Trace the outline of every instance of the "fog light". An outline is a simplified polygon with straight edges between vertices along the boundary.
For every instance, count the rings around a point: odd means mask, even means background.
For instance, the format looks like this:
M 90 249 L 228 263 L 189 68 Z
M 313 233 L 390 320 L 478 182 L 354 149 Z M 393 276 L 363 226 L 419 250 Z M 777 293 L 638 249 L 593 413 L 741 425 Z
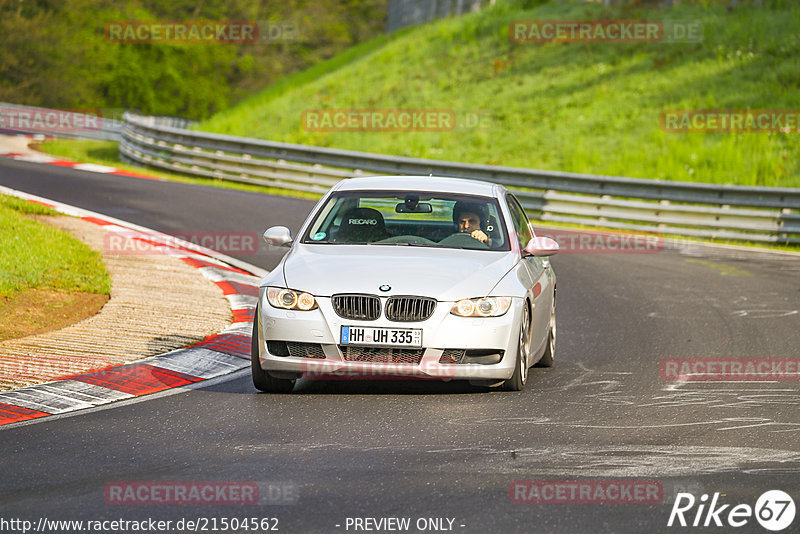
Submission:
M 269 352 L 273 355 L 278 356 L 289 356 L 288 344 L 284 341 L 267 341 L 267 348 Z

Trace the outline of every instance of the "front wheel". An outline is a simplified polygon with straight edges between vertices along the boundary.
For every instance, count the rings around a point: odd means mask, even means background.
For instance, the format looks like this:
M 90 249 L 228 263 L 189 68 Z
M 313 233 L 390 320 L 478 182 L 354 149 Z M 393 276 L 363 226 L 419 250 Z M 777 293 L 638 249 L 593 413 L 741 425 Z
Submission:
M 258 345 L 258 331 L 257 327 L 259 310 L 256 308 L 254 316 L 251 346 L 251 370 L 253 385 L 260 391 L 272 393 L 287 393 L 291 392 L 295 384 L 295 380 L 289 379 L 279 379 L 272 377 L 265 371 L 261 368 L 260 363 Z
M 514 373 L 511 378 L 505 381 L 502 388 L 508 391 L 521 391 L 523 390 L 527 380 L 528 371 L 527 354 L 530 341 L 530 314 L 527 303 L 523 303 L 523 312 L 519 334 L 518 348 L 515 368 Z

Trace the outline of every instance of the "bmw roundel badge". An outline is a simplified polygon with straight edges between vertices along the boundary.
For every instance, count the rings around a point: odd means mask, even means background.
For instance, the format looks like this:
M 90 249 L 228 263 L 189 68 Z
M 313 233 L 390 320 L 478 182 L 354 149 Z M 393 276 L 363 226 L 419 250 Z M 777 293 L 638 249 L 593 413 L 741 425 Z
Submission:
M 382 284 L 384 285 L 379 286 L 379 289 L 384 292 L 390 291 L 391 290 L 391 286 L 387 284 Z

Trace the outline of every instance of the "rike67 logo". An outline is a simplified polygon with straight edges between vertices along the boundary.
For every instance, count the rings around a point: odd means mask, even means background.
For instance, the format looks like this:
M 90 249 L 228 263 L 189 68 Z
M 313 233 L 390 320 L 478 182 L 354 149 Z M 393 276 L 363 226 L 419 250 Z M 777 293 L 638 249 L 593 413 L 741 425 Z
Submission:
M 796 511 L 795 504 L 791 496 L 780 490 L 771 490 L 764 493 L 757 499 L 754 508 L 747 504 L 741 503 L 731 507 L 731 503 L 725 503 L 720 498 L 727 495 L 715 492 L 709 503 L 709 494 L 703 494 L 698 501 L 691 493 L 677 493 L 667 524 L 668 527 L 679 526 L 707 527 L 711 526 L 736 528 L 747 525 L 754 517 L 761 526 L 770 531 L 782 531 L 792 524 Z

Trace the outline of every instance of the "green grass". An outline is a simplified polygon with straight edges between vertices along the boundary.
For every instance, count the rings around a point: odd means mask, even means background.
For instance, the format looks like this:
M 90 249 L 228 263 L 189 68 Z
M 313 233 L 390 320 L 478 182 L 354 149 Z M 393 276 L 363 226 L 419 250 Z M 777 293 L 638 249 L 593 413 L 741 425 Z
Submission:
M 55 213 L 44 206 L 0 194 L 0 249 L 4 252 L 0 256 L 0 298 L 9 298 L 26 289 L 42 288 L 72 292 L 77 291 L 101 294 L 110 294 L 111 281 L 100 255 L 64 231 L 29 218 L 24 215 L 49 215 Z
M 201 127 L 196 126 L 192 129 L 201 129 L 218 133 L 237 135 L 233 133 L 252 125 L 252 117 L 248 114 L 255 109 L 259 109 L 272 100 L 292 91 L 297 87 L 311 83 L 330 73 L 335 72 L 367 56 L 386 45 L 391 40 L 410 31 L 406 29 L 399 31 L 391 36 L 387 35 L 382 35 L 353 47 L 327 60 L 322 61 L 307 69 L 290 74 L 279 79 L 268 87 L 244 100 L 237 106 L 213 117 L 204 122 Z
M 268 194 L 313 199 L 319 199 L 323 195 L 247 184 L 243 184 L 224 180 L 193 177 L 166 172 L 149 168 L 145 168 L 122 162 L 119 158 L 118 143 L 111 141 L 57 140 L 49 140 L 36 145 L 37 149 L 52 155 L 75 161 L 110 166 L 135 173 L 148 175 L 171 181 L 263 193 Z
M 681 134 L 662 131 L 660 121 L 661 111 L 701 109 L 797 109 L 800 96 L 800 5 L 774 0 L 766 8 L 739 7 L 728 12 L 728 2 L 688 1 L 672 9 L 607 7 L 598 3 L 552 2 L 527 9 L 524 5 L 538 2 L 508 1 L 474 14 L 444 20 L 371 41 L 351 55 L 334 57 L 328 64 L 294 75 L 199 125 L 202 130 L 273 140 L 397 155 L 608 175 L 741 185 L 800 186 L 800 133 Z M 699 43 L 515 43 L 508 40 L 509 22 L 519 19 L 633 19 L 701 20 L 705 39 Z M 304 110 L 320 108 L 443 108 L 455 111 L 457 128 L 442 132 L 317 132 L 305 130 L 300 122 Z
M 41 204 L 20 198 L 6 195 L 0 194 L 0 206 L 24 215 L 57 215 L 58 213 L 50 208 Z

